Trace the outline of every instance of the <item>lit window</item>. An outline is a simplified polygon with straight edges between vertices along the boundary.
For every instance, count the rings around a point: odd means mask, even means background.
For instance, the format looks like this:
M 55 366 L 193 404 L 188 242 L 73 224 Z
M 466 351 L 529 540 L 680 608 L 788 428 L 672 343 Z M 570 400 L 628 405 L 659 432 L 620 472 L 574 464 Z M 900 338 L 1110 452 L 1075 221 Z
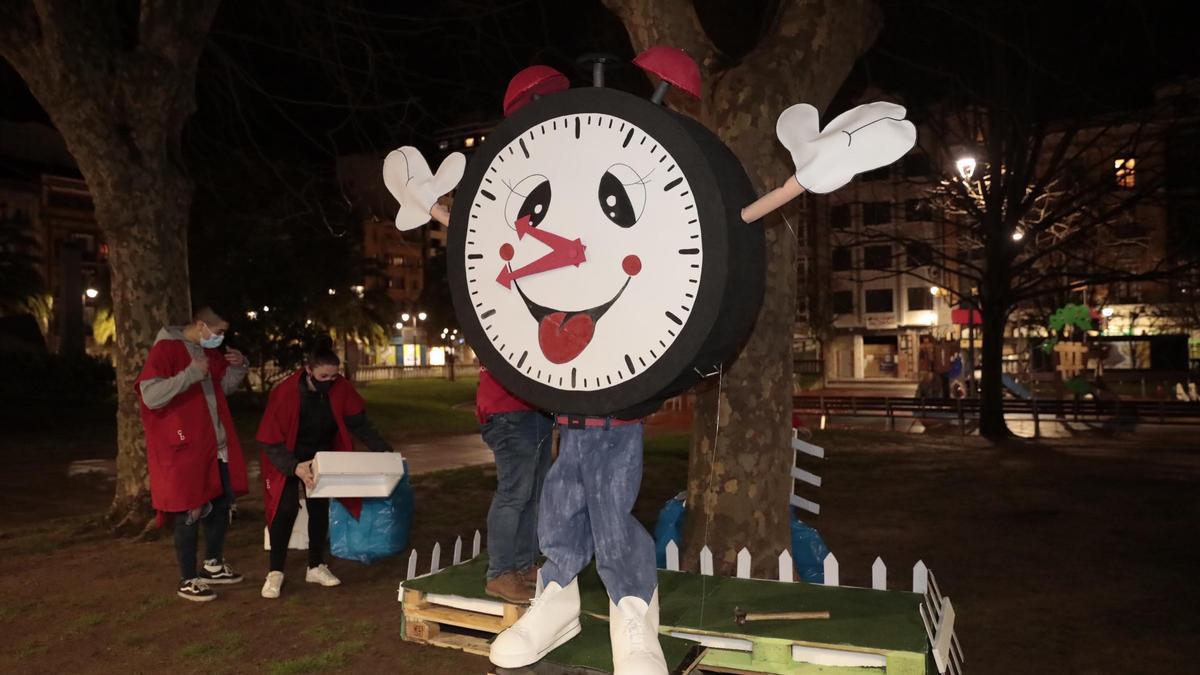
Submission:
M 475 139 L 472 137 L 467 137 L 464 141 L 464 147 L 469 148 L 474 147 L 475 143 Z
M 1114 160 L 1115 175 L 1117 184 L 1120 188 L 1133 188 L 1136 184 L 1135 168 L 1136 162 L 1136 158 L 1119 158 Z

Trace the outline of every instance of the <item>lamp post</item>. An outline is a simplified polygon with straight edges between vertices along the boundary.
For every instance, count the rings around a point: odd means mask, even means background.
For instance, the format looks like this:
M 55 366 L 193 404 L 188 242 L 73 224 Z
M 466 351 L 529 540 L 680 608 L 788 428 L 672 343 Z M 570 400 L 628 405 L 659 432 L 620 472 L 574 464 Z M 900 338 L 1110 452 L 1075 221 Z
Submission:
M 402 331 L 405 325 L 411 321 L 413 330 L 413 342 L 416 353 L 415 355 L 418 362 L 416 365 L 423 365 L 424 357 L 421 349 L 419 337 L 419 327 L 418 322 L 427 320 L 427 314 L 423 311 L 418 311 L 414 316 L 406 312 L 401 314 L 401 321 L 396 324 L 396 327 Z

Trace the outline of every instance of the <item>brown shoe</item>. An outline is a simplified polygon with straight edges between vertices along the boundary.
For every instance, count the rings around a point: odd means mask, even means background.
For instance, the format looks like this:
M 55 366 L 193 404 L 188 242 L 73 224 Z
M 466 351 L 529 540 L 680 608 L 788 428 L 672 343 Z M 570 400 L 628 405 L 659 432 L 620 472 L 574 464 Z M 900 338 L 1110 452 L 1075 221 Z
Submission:
M 520 572 L 512 571 L 503 574 L 493 579 L 488 580 L 485 587 L 485 591 L 488 595 L 500 598 L 508 602 L 518 604 L 528 604 L 533 597 L 533 589 L 524 579 Z
M 529 567 L 517 572 L 525 583 L 526 583 L 536 590 L 537 578 L 541 565 L 535 563 Z

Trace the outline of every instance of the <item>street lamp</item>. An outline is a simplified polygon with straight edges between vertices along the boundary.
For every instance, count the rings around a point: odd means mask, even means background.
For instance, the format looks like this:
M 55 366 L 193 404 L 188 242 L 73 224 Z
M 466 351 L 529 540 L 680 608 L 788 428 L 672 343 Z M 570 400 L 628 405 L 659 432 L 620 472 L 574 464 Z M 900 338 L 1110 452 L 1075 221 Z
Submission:
M 85 292 L 86 297 L 90 299 L 94 299 L 98 297 L 99 293 L 98 289 L 92 288 L 87 288 Z
M 959 173 L 963 180 L 970 180 L 976 167 L 976 160 L 972 157 L 967 156 L 957 160 L 955 165 Z
M 1023 230 L 1017 229 L 1012 232 L 1011 237 L 1014 242 L 1018 242 L 1022 240 L 1024 236 Z
M 1102 316 L 1106 318 L 1110 318 L 1114 313 L 1113 308 L 1109 307 L 1104 307 L 1101 312 Z

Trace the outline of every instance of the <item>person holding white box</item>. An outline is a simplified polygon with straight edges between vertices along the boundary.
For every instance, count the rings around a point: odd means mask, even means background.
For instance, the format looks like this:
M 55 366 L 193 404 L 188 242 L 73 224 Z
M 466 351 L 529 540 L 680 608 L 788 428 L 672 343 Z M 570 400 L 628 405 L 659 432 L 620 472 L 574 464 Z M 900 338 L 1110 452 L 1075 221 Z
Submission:
M 278 598 L 284 579 L 284 568 L 289 540 L 298 512 L 302 485 L 311 490 L 315 484 L 311 461 L 318 451 L 353 451 L 352 433 L 371 451 L 390 452 L 393 448 L 377 432 L 366 416 L 364 401 L 349 381 L 339 375 L 340 360 L 327 342 L 317 347 L 308 357 L 305 366 L 276 386 L 272 392 L 256 437 L 263 449 L 262 472 L 264 483 L 265 513 L 270 537 L 269 570 L 262 591 L 263 598 Z M 306 581 L 328 587 L 340 584 L 323 560 L 329 532 L 329 500 L 309 497 L 307 501 L 309 541 Z M 360 499 L 340 498 L 343 505 L 355 518 L 361 511 Z

